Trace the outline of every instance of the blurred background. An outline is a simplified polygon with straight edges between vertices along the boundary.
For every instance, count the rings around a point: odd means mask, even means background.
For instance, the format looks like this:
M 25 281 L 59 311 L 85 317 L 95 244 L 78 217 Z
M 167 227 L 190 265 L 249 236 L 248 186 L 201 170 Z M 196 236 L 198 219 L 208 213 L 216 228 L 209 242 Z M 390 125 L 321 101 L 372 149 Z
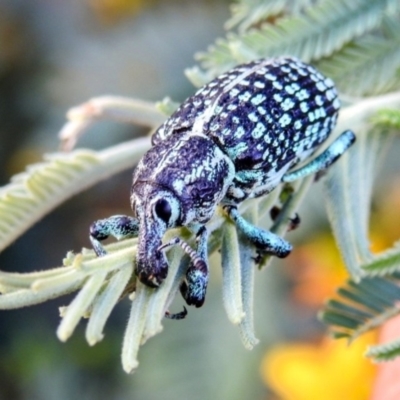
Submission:
M 246 351 L 240 341 L 238 330 L 228 322 L 223 309 L 220 288 L 221 273 L 217 265 L 212 271 L 212 278 L 205 306 L 198 310 L 190 309 L 188 318 L 183 321 L 165 321 L 163 333 L 152 339 L 141 349 L 139 370 L 131 377 L 122 372 L 120 361 L 122 337 L 128 313 L 128 302 L 122 302 L 114 312 L 105 330 L 105 340 L 91 349 L 84 341 L 84 323 L 67 343 L 60 343 L 54 334 L 59 321 L 58 307 L 71 301 L 65 298 L 27 309 L 0 312 L 0 399 L 32 400 L 63 399 L 208 399 L 368 399 L 375 370 L 361 355 L 366 344 L 376 340 L 372 334 L 348 351 L 342 343 L 324 340 L 325 328 L 317 321 L 316 314 L 323 301 L 347 277 L 329 230 L 320 198 L 314 195 L 305 202 L 300 229 L 288 237 L 297 244 L 293 254 L 285 263 L 276 260 L 272 267 L 256 274 L 255 309 L 255 325 L 260 344 L 251 352 Z M 22 171 L 27 164 L 39 161 L 43 153 L 57 151 L 59 145 L 57 135 L 65 120 L 65 112 L 72 106 L 99 95 L 114 94 L 156 101 L 168 96 L 182 102 L 194 89 L 183 74 L 184 68 L 194 65 L 193 55 L 224 34 L 222 25 L 229 15 L 228 0 L 68 0 L 0 0 L 0 186 L 6 184 L 12 175 Z M 70 200 L 39 223 L 0 255 L 1 270 L 24 272 L 58 266 L 68 250 L 79 251 L 82 246 L 89 246 L 88 227 L 93 220 L 116 214 L 129 214 L 129 195 L 131 171 L 127 171 Z M 386 180 L 385 198 L 377 199 L 374 209 L 374 220 L 384 235 L 372 239 L 377 251 L 390 245 L 399 235 L 399 228 L 387 210 L 400 207 L 399 181 Z M 81 140 L 80 146 L 98 149 L 144 134 L 143 128 L 102 122 Z

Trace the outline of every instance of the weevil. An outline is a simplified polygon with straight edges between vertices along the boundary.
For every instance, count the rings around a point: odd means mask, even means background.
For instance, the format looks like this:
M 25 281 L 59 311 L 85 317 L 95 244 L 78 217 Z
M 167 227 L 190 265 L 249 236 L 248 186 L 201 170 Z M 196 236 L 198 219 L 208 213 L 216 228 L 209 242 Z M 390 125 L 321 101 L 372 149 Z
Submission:
M 207 256 L 208 223 L 218 206 L 222 207 L 241 233 L 260 251 L 283 258 L 293 250 L 290 243 L 271 232 L 252 225 L 239 214 L 238 207 L 244 200 L 266 195 L 283 182 L 290 182 L 323 171 L 339 158 L 355 141 L 355 134 L 347 129 L 318 156 L 306 162 L 328 137 L 336 123 L 340 105 L 334 83 L 311 66 L 289 56 L 270 59 L 263 59 L 238 66 L 212 80 L 184 102 L 179 107 L 152 136 L 152 147 L 143 157 L 134 171 L 130 200 L 134 217 L 119 215 L 94 222 L 90 229 L 90 239 L 97 255 L 102 256 L 106 252 L 99 242 L 111 235 L 119 239 L 138 235 L 138 248 L 135 272 L 141 282 L 150 287 L 159 287 L 168 274 L 168 263 L 164 252 L 169 246 L 180 245 L 190 258 L 190 263 L 180 289 L 187 305 L 203 306 L 209 275 Z M 193 249 L 179 237 L 162 245 L 163 234 L 169 229 L 184 226 L 196 235 L 197 248 Z M 293 169 L 304 160 L 303 166 Z

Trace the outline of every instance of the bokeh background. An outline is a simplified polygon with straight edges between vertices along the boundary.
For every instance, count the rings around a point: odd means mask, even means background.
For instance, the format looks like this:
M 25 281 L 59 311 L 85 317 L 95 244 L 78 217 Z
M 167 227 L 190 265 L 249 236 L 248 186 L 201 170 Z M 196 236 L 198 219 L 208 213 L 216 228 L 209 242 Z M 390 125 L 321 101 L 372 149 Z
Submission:
M 331 342 L 324 337 L 325 329 L 317 320 L 316 314 L 324 299 L 334 293 L 334 288 L 346 279 L 346 274 L 332 239 L 317 185 L 313 195 L 308 197 L 301 213 L 302 225 L 289 239 L 297 244 L 294 253 L 286 262 L 276 261 L 267 271 L 257 272 L 255 298 L 255 325 L 260 344 L 250 353 L 243 348 L 236 328 L 229 323 L 223 309 L 220 289 L 221 271 L 214 267 L 206 304 L 202 309 L 191 309 L 185 321 L 165 321 L 164 332 L 151 340 L 141 349 L 139 370 L 132 376 L 125 375 L 120 364 L 120 351 L 129 305 L 123 301 L 115 310 L 107 326 L 104 341 L 91 349 L 84 340 L 82 323 L 72 338 L 65 344 L 58 341 L 54 332 L 59 322 L 58 307 L 69 303 L 68 297 L 31 308 L 0 313 L 0 399 L 32 400 L 63 399 L 212 399 L 368 399 L 376 371 L 361 355 L 366 344 L 377 340 L 373 333 L 348 350 L 341 342 Z M 67 109 L 92 97 L 105 94 L 114 94 L 156 101 L 168 96 L 180 102 L 194 90 L 182 71 L 195 63 L 193 55 L 224 34 L 223 24 L 229 15 L 229 2 L 225 0 L 36 0 L 0 0 L 0 187 L 29 163 L 40 161 L 43 153 L 56 151 L 59 145 L 57 134 L 64 122 Z M 131 171 L 127 171 L 70 200 L 40 222 L 0 255 L 1 270 L 22 272 L 58 266 L 68 250 L 79 251 L 82 246 L 89 246 L 88 227 L 93 220 L 120 213 L 129 214 L 129 191 Z M 391 165 L 380 182 L 385 195 L 374 202 L 373 227 L 384 235 L 371 234 L 376 251 L 391 245 L 399 236 L 400 230 L 388 210 L 400 209 L 399 182 L 394 179 L 398 165 Z M 143 128 L 101 122 L 82 139 L 80 146 L 98 149 L 147 133 Z

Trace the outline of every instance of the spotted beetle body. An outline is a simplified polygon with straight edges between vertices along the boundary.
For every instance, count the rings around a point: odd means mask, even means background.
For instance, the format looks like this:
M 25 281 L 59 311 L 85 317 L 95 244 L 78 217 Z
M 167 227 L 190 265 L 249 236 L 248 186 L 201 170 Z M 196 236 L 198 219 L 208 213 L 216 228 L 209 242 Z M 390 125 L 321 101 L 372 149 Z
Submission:
M 183 103 L 178 109 L 158 130 L 153 136 L 152 143 L 159 149 L 169 145 L 168 140 L 172 135 L 184 132 L 186 136 L 203 135 L 207 137 L 227 155 L 234 165 L 235 173 L 233 184 L 228 191 L 227 196 L 231 201 L 239 202 L 248 197 L 255 197 L 269 192 L 279 183 L 282 176 L 288 169 L 311 154 L 328 136 L 336 122 L 340 104 L 332 80 L 324 77 L 312 67 L 292 58 L 283 58 L 255 61 L 235 68 L 212 81 Z
M 134 172 L 130 203 L 136 215 L 129 223 L 139 236 L 136 272 L 142 282 L 153 287 L 159 286 L 167 275 L 168 265 L 162 249 L 179 243 L 192 260 L 180 289 L 187 303 L 199 306 L 203 305 L 208 278 L 207 251 L 208 232 L 205 225 L 213 215 L 217 206 L 222 205 L 235 224 L 259 250 L 282 257 L 289 254 L 292 246 L 280 237 L 251 225 L 238 214 L 237 206 L 246 199 L 268 194 L 282 181 L 290 181 L 328 167 L 355 141 L 355 135 L 347 130 L 321 155 L 297 171 L 289 171 L 313 153 L 328 137 L 336 122 L 340 105 L 333 82 L 308 65 L 294 58 L 284 57 L 273 59 L 256 61 L 236 67 L 210 82 L 185 101 L 152 136 L 153 147 L 145 154 Z M 122 222 L 105 231 L 106 220 L 95 222 L 91 230 L 92 243 L 98 255 L 103 255 L 104 251 L 98 241 L 109 235 L 121 236 L 120 230 L 126 232 L 126 217 L 120 216 Z M 196 252 L 178 238 L 163 246 L 161 242 L 166 229 L 185 225 L 197 235 L 198 246 Z

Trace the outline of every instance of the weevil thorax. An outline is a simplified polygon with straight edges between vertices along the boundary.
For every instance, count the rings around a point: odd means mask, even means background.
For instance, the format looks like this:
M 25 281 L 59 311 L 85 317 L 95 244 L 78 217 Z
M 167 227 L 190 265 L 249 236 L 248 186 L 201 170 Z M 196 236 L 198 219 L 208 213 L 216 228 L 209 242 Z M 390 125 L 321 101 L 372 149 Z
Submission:
M 189 130 L 173 136 L 158 144 L 148 151 L 139 163 L 134 173 L 131 197 L 131 204 L 133 209 L 140 221 L 138 260 L 142 267 L 146 265 L 158 266 L 157 269 L 166 270 L 166 262 L 163 254 L 157 250 L 161 244 L 162 238 L 167 229 L 180 226 L 189 226 L 193 224 L 205 224 L 213 215 L 217 206 L 225 196 L 227 190 L 233 179 L 235 172 L 233 163 L 210 138 L 203 135 L 197 131 Z

